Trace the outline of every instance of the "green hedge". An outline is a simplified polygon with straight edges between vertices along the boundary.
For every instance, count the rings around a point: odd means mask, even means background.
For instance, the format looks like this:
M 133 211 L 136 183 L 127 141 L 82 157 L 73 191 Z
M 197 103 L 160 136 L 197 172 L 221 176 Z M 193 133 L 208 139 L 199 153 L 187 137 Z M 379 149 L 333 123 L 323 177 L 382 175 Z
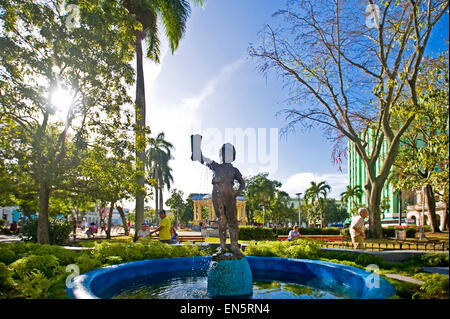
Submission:
M 269 241 L 253 242 L 248 245 L 245 250 L 245 254 L 249 256 L 270 257 L 278 257 L 310 259 L 314 259 L 318 257 L 320 252 L 320 244 L 313 240 L 309 239 L 301 239 L 293 241 Z
M 51 245 L 43 245 L 31 242 L 5 243 L 0 244 L 0 298 L 67 298 L 65 290 L 65 281 L 69 273 L 65 271 L 68 264 L 76 264 L 82 273 L 104 266 L 133 261 L 157 258 L 200 256 L 208 254 L 196 245 L 186 245 L 178 246 L 170 245 L 141 238 L 138 242 L 112 242 L 104 241 L 100 243 L 95 243 L 93 249 L 79 252 L 65 249 L 59 246 Z
M 269 240 L 276 239 L 276 235 L 275 234 L 271 228 L 252 226 L 240 226 L 239 229 L 239 239 L 242 240 Z
M 387 226 L 389 227 L 384 227 L 382 228 L 383 236 L 386 237 L 395 237 L 395 230 L 406 230 L 406 237 L 409 238 L 415 238 L 415 234 L 418 232 L 418 228 L 414 226 L 407 226 L 403 227 L 393 226 Z
M 50 243 L 56 245 L 60 245 L 65 244 L 68 240 L 70 232 L 73 230 L 73 226 L 71 223 L 58 219 L 54 218 L 50 218 L 48 226 L 49 226 L 49 235 Z M 37 242 L 37 236 L 38 218 L 27 220 L 23 225 L 22 230 L 22 235 L 24 240 L 33 242 Z

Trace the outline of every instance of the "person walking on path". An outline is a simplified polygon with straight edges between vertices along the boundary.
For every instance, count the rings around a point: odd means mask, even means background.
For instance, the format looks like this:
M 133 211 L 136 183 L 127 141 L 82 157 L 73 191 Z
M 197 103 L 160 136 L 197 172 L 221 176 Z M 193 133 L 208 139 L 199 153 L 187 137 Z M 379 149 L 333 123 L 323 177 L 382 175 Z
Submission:
M 365 236 L 364 219 L 368 217 L 368 212 L 366 208 L 360 208 L 358 211 L 358 215 L 353 217 L 349 230 L 353 245 L 355 249 L 364 249 L 364 240 Z

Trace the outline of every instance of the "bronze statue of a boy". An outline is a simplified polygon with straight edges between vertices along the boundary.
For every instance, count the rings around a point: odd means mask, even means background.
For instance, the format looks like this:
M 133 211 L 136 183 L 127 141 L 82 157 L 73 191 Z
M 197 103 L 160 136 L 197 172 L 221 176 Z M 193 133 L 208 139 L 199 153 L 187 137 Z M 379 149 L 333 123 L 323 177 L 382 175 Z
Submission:
M 191 159 L 200 162 L 210 168 L 214 173 L 212 181 L 213 186 L 212 197 L 213 206 L 219 222 L 219 227 L 220 247 L 218 252 L 212 256 L 219 259 L 225 253 L 226 247 L 226 239 L 227 225 L 229 229 L 231 250 L 235 258 L 242 258 L 244 255 L 239 248 L 238 242 L 239 234 L 236 205 L 236 197 L 244 190 L 245 183 L 239 170 L 230 163 L 235 160 L 236 151 L 233 145 L 229 143 L 224 144 L 220 150 L 219 155 L 221 163 L 220 164 L 202 155 L 200 146 L 202 136 L 197 134 L 191 136 L 192 155 Z M 233 188 L 235 179 L 239 184 L 239 188 L 236 190 Z

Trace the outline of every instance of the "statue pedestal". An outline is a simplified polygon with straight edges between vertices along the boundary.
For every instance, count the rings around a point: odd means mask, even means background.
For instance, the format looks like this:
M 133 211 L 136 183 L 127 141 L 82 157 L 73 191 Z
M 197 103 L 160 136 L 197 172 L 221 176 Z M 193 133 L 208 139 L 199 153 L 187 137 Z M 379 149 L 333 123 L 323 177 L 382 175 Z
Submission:
M 229 258 L 211 261 L 211 262 L 208 272 L 208 281 L 207 290 L 211 298 L 248 296 L 252 294 L 252 275 L 250 267 L 246 258 L 245 257 L 239 259 L 233 258 Z

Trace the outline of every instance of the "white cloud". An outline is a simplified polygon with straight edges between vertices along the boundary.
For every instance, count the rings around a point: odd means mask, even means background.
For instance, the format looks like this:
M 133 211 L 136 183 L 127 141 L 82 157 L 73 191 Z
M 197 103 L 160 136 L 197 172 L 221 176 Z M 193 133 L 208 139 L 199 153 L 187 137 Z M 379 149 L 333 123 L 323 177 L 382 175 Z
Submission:
M 317 183 L 322 181 L 326 181 L 331 187 L 331 191 L 327 197 L 332 198 L 340 199 L 340 193 L 344 192 L 348 183 L 348 177 L 346 173 L 337 173 L 321 174 L 317 174 L 310 172 L 305 172 L 303 173 L 299 173 L 292 175 L 283 181 L 282 189 L 287 192 L 293 197 L 296 197 L 296 193 L 300 192 L 304 194 L 306 190 L 310 187 L 310 183 L 313 181 Z

